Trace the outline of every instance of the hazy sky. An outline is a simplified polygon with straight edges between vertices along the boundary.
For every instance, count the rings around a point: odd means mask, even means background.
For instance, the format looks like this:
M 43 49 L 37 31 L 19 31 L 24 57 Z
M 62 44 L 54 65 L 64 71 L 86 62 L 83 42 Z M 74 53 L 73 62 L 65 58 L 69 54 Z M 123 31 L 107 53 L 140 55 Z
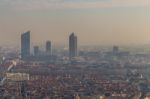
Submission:
M 86 45 L 90 44 L 97 45 L 117 45 L 124 44 L 122 45 L 133 44 L 150 44 L 150 0 L 0 0 L 0 45 L 20 45 L 20 37 L 21 33 L 26 31 L 31 30 L 32 40 L 32 44 L 44 44 L 46 40 L 51 40 L 55 44 L 68 44 L 68 36 L 71 32 L 75 32 L 78 37 L 79 43 L 82 45 Z

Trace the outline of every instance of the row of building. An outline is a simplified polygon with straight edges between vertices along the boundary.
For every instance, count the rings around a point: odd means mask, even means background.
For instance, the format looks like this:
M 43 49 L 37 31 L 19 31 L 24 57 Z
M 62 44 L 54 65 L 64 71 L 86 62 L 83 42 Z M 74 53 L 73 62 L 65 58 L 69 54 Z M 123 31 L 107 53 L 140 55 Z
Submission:
M 30 36 L 30 31 L 28 31 L 24 33 L 21 35 L 21 57 L 23 60 L 28 58 L 31 57 L 30 50 L 31 44 L 30 46 L 31 41 Z M 69 36 L 69 58 L 71 59 L 77 56 L 77 37 L 74 33 L 70 33 L 72 34 Z M 51 56 L 52 54 L 52 46 L 51 41 L 47 41 L 46 44 L 46 49 L 45 56 Z M 39 46 L 34 46 L 34 55 L 35 57 L 42 56 L 44 56 L 40 54 Z

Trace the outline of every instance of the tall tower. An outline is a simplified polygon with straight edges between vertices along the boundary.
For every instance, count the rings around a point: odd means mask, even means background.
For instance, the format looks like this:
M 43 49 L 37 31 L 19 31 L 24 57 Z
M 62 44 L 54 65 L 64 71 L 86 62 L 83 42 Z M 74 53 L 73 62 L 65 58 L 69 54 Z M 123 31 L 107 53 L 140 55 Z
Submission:
M 24 59 L 25 59 L 30 56 L 30 31 L 28 31 L 24 33 L 21 35 L 21 58 Z
M 34 46 L 34 56 L 38 56 L 39 54 L 39 46 Z
M 73 32 L 69 37 L 69 56 L 71 60 L 72 58 L 77 56 L 77 37 Z
M 51 47 L 51 41 L 47 41 L 46 44 L 46 51 L 47 55 L 51 55 L 51 50 L 52 52 Z
M 119 52 L 119 47 L 117 46 L 113 46 L 113 53 L 116 54 Z

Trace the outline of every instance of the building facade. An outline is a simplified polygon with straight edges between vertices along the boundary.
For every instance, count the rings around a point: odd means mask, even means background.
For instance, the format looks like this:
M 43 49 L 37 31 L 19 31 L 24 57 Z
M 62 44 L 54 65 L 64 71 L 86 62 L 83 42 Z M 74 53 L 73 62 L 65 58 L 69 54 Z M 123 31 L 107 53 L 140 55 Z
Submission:
M 39 46 L 34 46 L 34 56 L 38 56 L 40 51 L 39 50 Z
M 51 41 L 47 41 L 46 44 L 46 53 L 47 55 L 51 55 L 52 50 L 51 49 Z
M 21 58 L 24 59 L 30 56 L 30 31 L 26 32 L 21 35 Z
M 71 59 L 77 56 L 77 37 L 73 32 L 69 37 L 69 55 L 70 59 Z

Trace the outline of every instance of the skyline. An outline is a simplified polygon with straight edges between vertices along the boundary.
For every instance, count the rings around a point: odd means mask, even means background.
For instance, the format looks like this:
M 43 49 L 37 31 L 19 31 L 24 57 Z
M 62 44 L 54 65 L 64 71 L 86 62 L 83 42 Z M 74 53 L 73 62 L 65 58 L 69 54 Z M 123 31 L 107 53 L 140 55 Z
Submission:
M 0 19 L 0 45 L 20 46 L 20 34 L 25 31 L 31 30 L 31 36 L 32 42 L 31 40 L 32 45 L 41 45 L 47 40 L 52 40 L 53 44 L 60 45 L 68 45 L 67 38 L 70 33 L 75 32 L 78 37 L 80 45 L 119 45 L 146 44 L 150 44 L 150 28 L 149 30 L 150 22 L 150 18 L 149 20 L 150 15 L 149 10 L 150 12 L 150 1 L 146 0 L 140 1 L 142 0 L 128 0 L 124 1 L 114 0 L 87 0 L 89 1 L 81 0 L 50 0 L 25 0 L 27 1 L 19 0 L 0 0 L 0 14 L 1 12 Z

